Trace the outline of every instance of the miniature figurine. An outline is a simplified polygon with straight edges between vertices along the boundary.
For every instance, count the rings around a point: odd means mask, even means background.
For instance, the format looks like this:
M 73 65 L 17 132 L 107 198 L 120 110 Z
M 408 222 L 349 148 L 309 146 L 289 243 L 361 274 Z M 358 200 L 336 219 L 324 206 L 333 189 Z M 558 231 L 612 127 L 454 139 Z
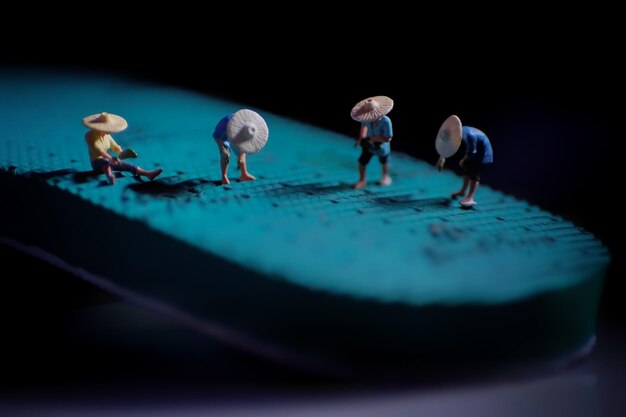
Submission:
M 361 145 L 362 151 L 359 161 L 359 181 L 352 187 L 355 189 L 363 188 L 366 184 L 366 166 L 374 155 L 378 156 L 380 162 L 382 167 L 382 173 L 380 185 L 387 186 L 391 184 L 392 180 L 389 174 L 389 166 L 388 161 L 390 153 L 390 142 L 393 136 L 391 119 L 385 115 L 392 110 L 394 102 L 391 98 L 384 96 L 374 96 L 361 101 L 354 106 L 351 112 L 351 116 L 353 120 L 361 122 L 360 134 L 355 143 L 355 147 Z
M 135 165 L 121 161 L 127 158 L 136 158 L 137 154 L 133 150 L 129 149 L 123 150 L 115 141 L 110 134 L 120 132 L 126 129 L 128 125 L 127 121 L 123 118 L 117 115 L 104 112 L 84 117 L 83 124 L 90 129 L 85 135 L 85 139 L 87 143 L 92 168 L 97 172 L 101 172 L 105 174 L 110 185 L 115 183 L 115 176 L 112 171 L 127 171 L 132 173 L 137 176 L 142 175 L 152 180 L 162 173 L 162 169 L 158 169 L 151 171 L 147 171 Z M 109 149 L 113 150 L 118 156 L 114 157 L 108 153 Z
M 246 158 L 246 154 L 259 152 L 266 144 L 268 140 L 269 132 L 266 122 L 259 114 L 251 110 L 246 109 L 242 109 L 221 119 L 216 126 L 213 137 L 218 147 L 221 157 L 220 164 L 222 177 L 221 180 L 222 184 L 230 184 L 228 177 L 228 169 L 231 157 L 231 150 L 237 157 L 237 168 L 242 172 L 238 181 L 252 181 L 257 179 L 247 171 Z
M 446 119 L 439 130 L 435 144 L 440 157 L 435 166 L 441 171 L 445 163 L 445 159 L 455 154 L 459 150 L 462 141 L 466 149 L 465 155 L 458 164 L 463 168 L 464 173 L 463 178 L 463 184 L 461 190 L 453 193 L 451 196 L 453 199 L 457 197 L 465 197 L 460 201 L 460 205 L 466 208 L 472 207 L 477 204 L 474 198 L 475 193 L 479 185 L 481 178 L 481 174 L 487 167 L 493 163 L 493 152 L 491 144 L 486 134 L 478 129 L 467 126 L 463 126 L 460 120 L 455 114 Z M 465 196 L 469 184 L 469 195 Z

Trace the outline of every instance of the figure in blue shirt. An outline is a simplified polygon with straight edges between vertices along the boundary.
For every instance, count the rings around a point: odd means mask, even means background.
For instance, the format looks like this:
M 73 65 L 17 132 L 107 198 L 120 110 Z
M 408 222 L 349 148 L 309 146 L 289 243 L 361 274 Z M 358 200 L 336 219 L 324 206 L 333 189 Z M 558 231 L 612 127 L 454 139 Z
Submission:
M 380 185 L 387 186 L 393 183 L 389 174 L 389 168 L 388 161 L 390 153 L 390 142 L 393 136 L 392 125 L 390 118 L 385 115 L 393 108 L 393 100 L 385 96 L 376 96 L 363 100 L 355 105 L 351 112 L 351 116 L 353 120 L 361 122 L 360 134 L 354 146 L 361 145 L 362 151 L 359 161 L 359 181 L 352 187 L 356 189 L 363 188 L 366 184 L 366 166 L 374 155 L 378 156 L 379 161 L 382 167 L 382 173 Z
M 234 114 L 230 114 L 221 119 L 216 126 L 213 135 L 212 135 L 218 147 L 220 153 L 221 181 L 224 185 L 230 184 L 230 181 L 228 177 L 228 170 L 232 152 L 237 156 L 237 168 L 241 170 L 241 175 L 238 181 L 252 181 L 256 179 L 255 177 L 248 173 L 246 165 L 246 154 L 237 152 L 236 148 L 231 145 L 227 132 L 228 123 L 233 119 Z
M 463 126 L 461 130 L 462 134 L 458 147 L 460 147 L 460 142 L 464 144 L 466 152 L 459 164 L 463 169 L 463 184 L 461 190 L 453 193 L 451 198 L 464 197 L 459 203 L 464 207 L 470 207 L 477 204 L 474 199 L 475 193 L 481 180 L 481 173 L 493 163 L 493 151 L 490 141 L 484 132 L 476 128 L 468 126 Z M 442 155 L 437 163 L 437 167 L 441 170 L 446 160 Z M 468 187 L 469 184 L 469 194 L 465 197 Z

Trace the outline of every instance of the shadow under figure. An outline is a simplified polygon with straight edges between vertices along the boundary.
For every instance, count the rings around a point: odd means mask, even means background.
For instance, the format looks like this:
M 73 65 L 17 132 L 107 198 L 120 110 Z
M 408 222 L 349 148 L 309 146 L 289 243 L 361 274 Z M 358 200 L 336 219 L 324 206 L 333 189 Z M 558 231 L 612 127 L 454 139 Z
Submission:
M 115 183 L 115 176 L 112 171 L 126 171 L 138 176 L 142 175 L 152 180 L 162 173 L 162 169 L 158 169 L 151 171 L 147 171 L 135 165 L 122 161 L 123 159 L 136 157 L 136 153 L 129 149 L 123 150 L 115 141 L 110 134 L 120 132 L 124 130 L 128 127 L 127 121 L 120 116 L 104 112 L 84 117 L 83 124 L 90 129 L 85 135 L 85 139 L 87 143 L 92 168 L 97 172 L 105 174 L 110 185 Z M 113 157 L 107 152 L 112 149 L 119 156 Z
M 460 202 L 460 205 L 465 208 L 470 208 L 477 204 L 474 198 L 475 193 L 481 180 L 481 173 L 493 163 L 493 151 L 490 141 L 484 132 L 476 128 L 468 126 L 462 126 L 461 120 L 455 115 L 451 115 L 444 122 L 440 128 L 436 140 L 435 145 L 440 157 L 435 165 L 440 172 L 443 168 L 446 158 L 450 157 L 455 154 L 463 143 L 466 149 L 465 156 L 460 160 L 459 164 L 463 169 L 463 184 L 461 190 L 456 192 L 452 193 L 451 198 L 464 197 Z M 467 190 L 469 184 L 469 194 L 465 198 Z

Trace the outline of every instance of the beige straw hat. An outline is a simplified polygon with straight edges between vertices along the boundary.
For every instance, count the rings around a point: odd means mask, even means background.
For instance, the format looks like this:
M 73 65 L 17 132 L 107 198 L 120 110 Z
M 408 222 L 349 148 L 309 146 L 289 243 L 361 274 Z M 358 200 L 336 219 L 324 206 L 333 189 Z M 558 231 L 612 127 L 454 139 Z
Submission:
M 96 130 L 107 133 L 114 133 L 123 131 L 129 126 L 126 120 L 120 116 L 104 112 L 102 113 L 94 114 L 83 118 L 83 124 L 90 129 Z
M 455 115 L 451 115 L 442 124 L 438 132 L 435 143 L 436 148 L 439 155 L 445 158 L 450 157 L 456 153 L 460 147 L 462 139 L 462 124 L 459 118 Z
M 375 96 L 362 100 L 353 107 L 351 114 L 352 119 L 356 121 L 370 121 L 375 120 L 385 115 L 391 111 L 394 103 L 392 99 L 386 96 Z
M 257 113 L 251 110 L 246 109 L 242 109 L 233 114 L 233 116 L 227 125 L 227 135 L 233 145 L 240 153 L 254 153 L 258 152 L 264 147 L 268 140 L 269 132 L 268 127 L 264 119 Z

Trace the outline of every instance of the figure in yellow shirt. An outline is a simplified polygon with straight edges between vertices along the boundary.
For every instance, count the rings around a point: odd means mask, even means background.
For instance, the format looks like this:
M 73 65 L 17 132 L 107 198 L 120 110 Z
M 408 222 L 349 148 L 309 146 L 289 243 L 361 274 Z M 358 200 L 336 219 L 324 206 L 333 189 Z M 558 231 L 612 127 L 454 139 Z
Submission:
M 97 172 L 101 172 L 105 174 L 110 184 L 115 184 L 115 176 L 112 171 L 127 171 L 133 173 L 133 175 L 142 175 L 152 180 L 162 173 L 162 169 L 158 169 L 151 171 L 147 171 L 135 165 L 119 160 L 124 157 L 122 148 L 117 144 L 110 134 L 120 132 L 126 129 L 128 125 L 127 121 L 123 118 L 117 115 L 104 112 L 85 117 L 82 123 L 91 130 L 85 134 L 85 139 L 87 143 L 92 168 Z M 119 157 L 113 157 L 108 153 L 109 149 L 116 153 Z

